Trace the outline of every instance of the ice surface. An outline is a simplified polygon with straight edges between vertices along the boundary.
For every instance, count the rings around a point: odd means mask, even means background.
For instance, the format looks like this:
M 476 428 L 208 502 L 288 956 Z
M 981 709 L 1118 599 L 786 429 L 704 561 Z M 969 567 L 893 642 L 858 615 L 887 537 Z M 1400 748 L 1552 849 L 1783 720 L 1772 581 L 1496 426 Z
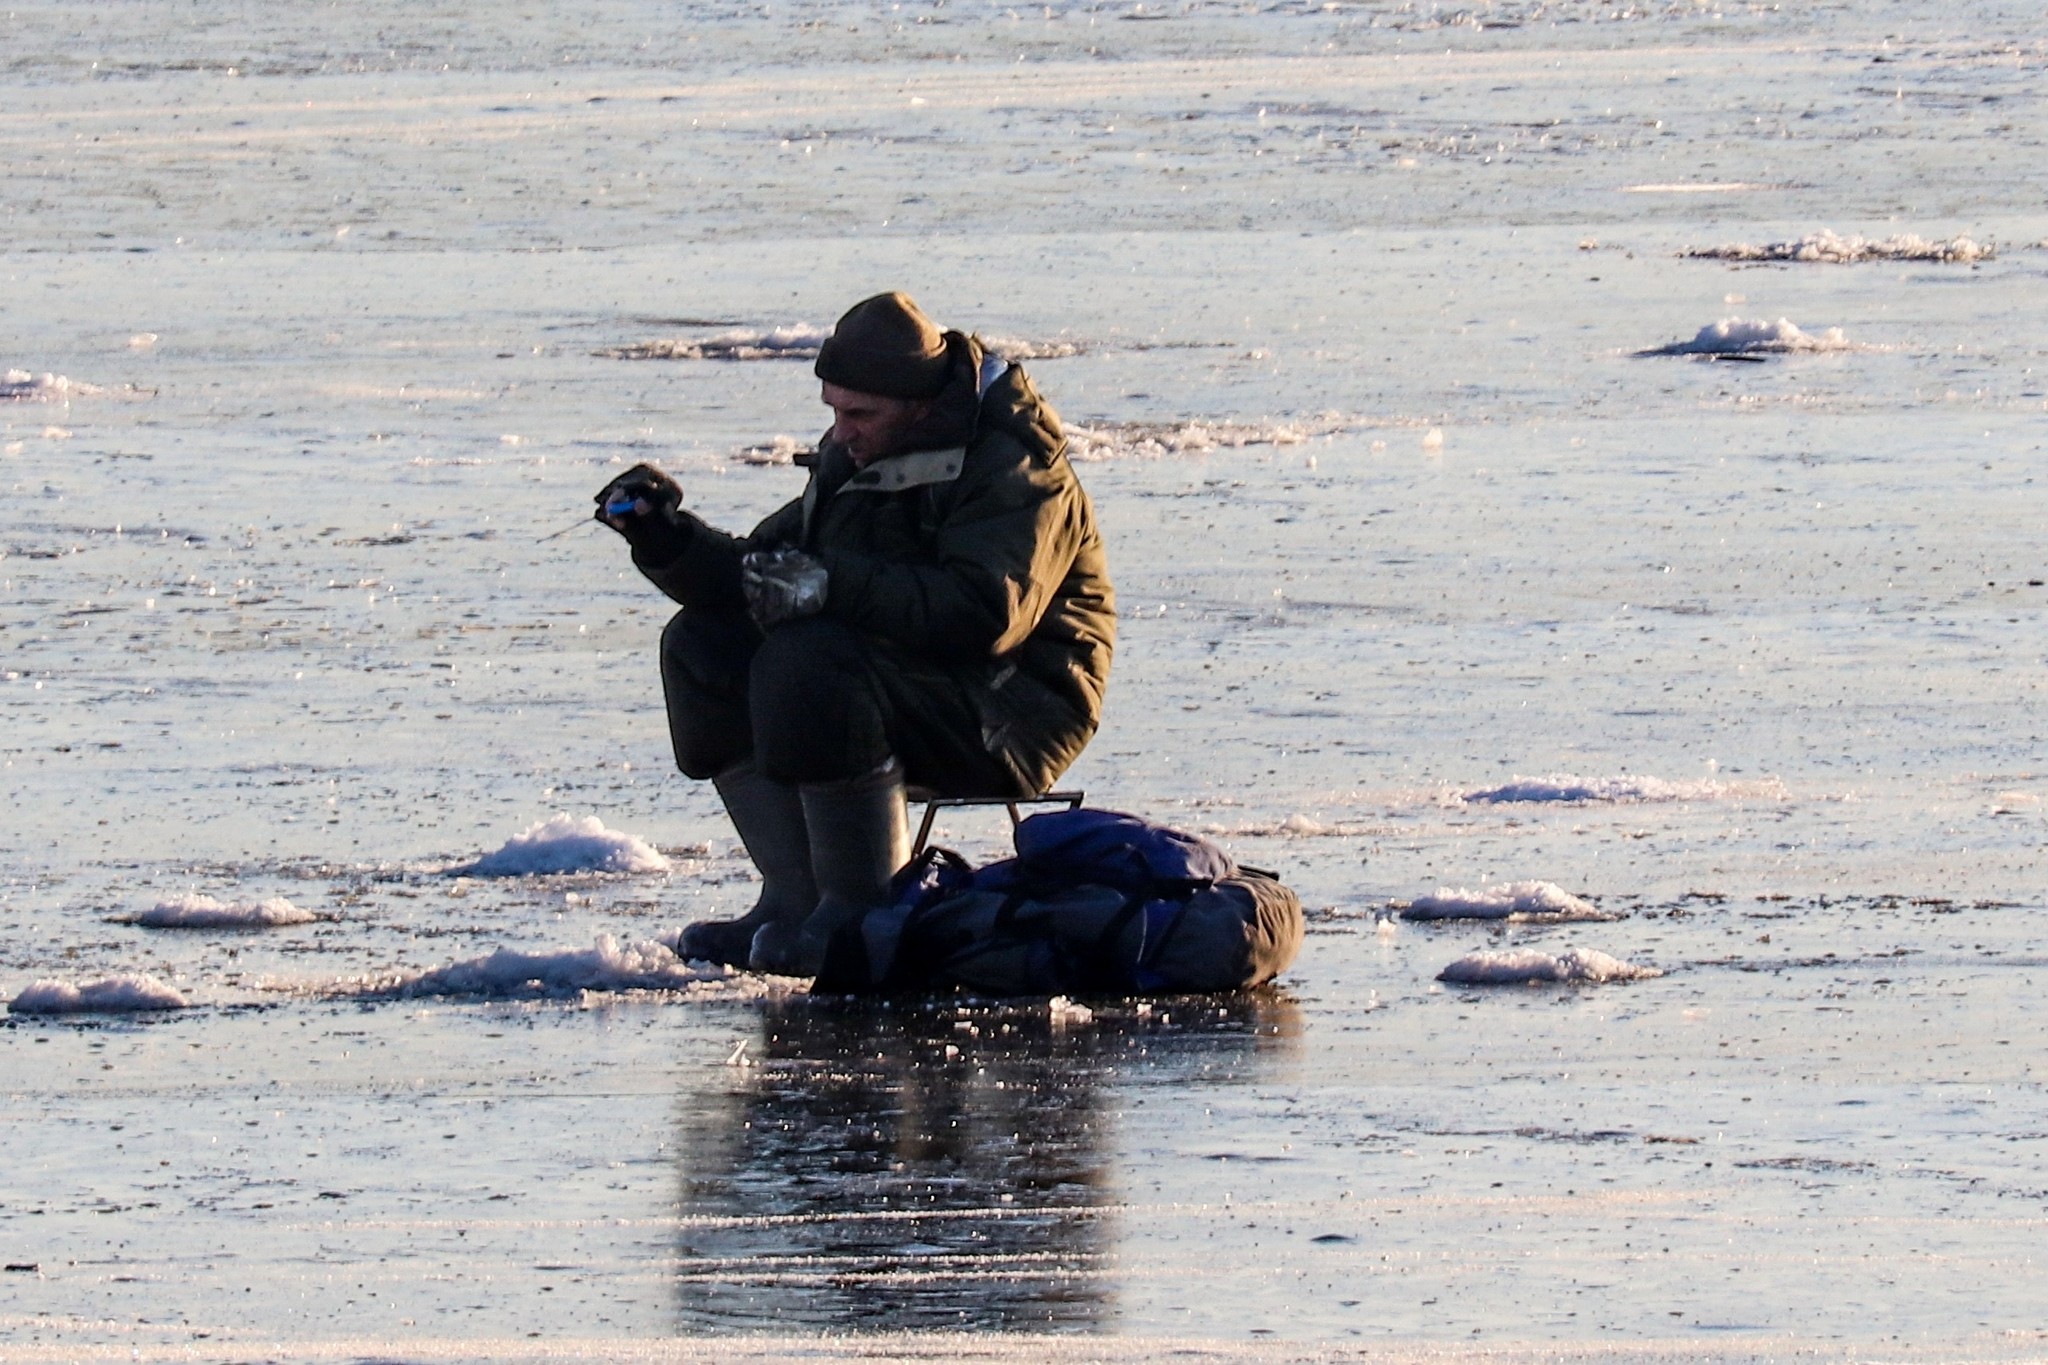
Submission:
M 669 870 L 669 860 L 653 847 L 635 836 L 606 828 L 596 815 L 576 816 L 560 813 L 529 826 L 495 851 L 451 871 L 474 877 L 502 877 L 581 872 L 651 873 Z
M 1992 259 L 1996 254 L 1994 246 L 1977 242 L 1966 236 L 1930 240 L 1913 233 L 1871 240 L 1858 235 L 1842 236 L 1826 229 L 1792 240 L 1760 244 L 1740 243 L 1688 250 L 1685 255 L 1692 258 L 1743 261 L 1777 261 L 1842 263 L 1874 261 L 1920 261 L 1970 263 Z
M 667 945 L 654 939 L 622 945 L 610 934 L 600 934 L 591 948 L 530 951 L 502 948 L 489 955 L 374 984 L 367 993 L 383 996 L 520 995 L 566 996 L 583 992 L 690 991 L 712 983 L 731 983 L 737 975 L 729 968 L 707 964 L 687 964 Z
M 1416 898 L 1401 912 L 1404 918 L 1413 920 L 1475 919 L 1520 922 L 1561 922 L 1615 920 L 1621 916 L 1607 912 L 1549 882 L 1529 880 L 1493 885 L 1478 891 L 1460 888 L 1441 887 L 1433 894 Z
M 1539 778 L 1518 777 L 1498 787 L 1471 790 L 1459 794 L 1458 799 L 1467 804 L 1620 802 L 1624 803 L 1711 800 L 1729 793 L 1727 785 L 1709 780 L 1677 782 L 1650 777 L 1613 776 L 1584 779 L 1562 774 Z
M 2040 253 L 1835 270 L 1676 259 L 1688 245 L 1793 240 L 1820 224 L 2028 245 L 2047 238 L 2048 83 L 2038 6 L 1549 1 L 1031 5 L 705 0 L 676 15 L 638 0 L 522 6 L 135 1 L 10 6 L 0 103 L 7 361 L 155 394 L 145 403 L 0 401 L 0 720 L 11 817 L 0 828 L 0 1003 L 32 981 L 149 973 L 207 1008 L 0 1030 L 12 1184 L 0 1229 L 47 1273 L 6 1275 L 9 1359 L 529 1359 L 771 1355 L 1157 1359 L 1186 1348 L 1304 1360 L 1955 1362 L 2040 1356 L 2048 1116 L 2039 940 L 2045 798 L 2041 437 L 2048 280 Z M 332 990 L 513 950 L 635 943 L 752 905 L 761 887 L 738 852 L 670 876 L 464 879 L 426 874 L 565 809 L 668 845 L 733 838 L 714 791 L 673 771 L 655 656 L 671 604 L 599 533 L 535 544 L 635 460 L 687 468 L 690 506 L 737 530 L 799 493 L 802 475 L 725 456 L 824 424 L 808 362 L 630 364 L 593 347 L 815 321 L 892 286 L 984 336 L 1074 340 L 1032 368 L 1063 418 L 1156 456 L 1082 464 L 1122 610 L 1103 727 L 1066 778 L 1098 803 L 1245 821 L 1229 848 L 1325 907 L 1542 874 L 1629 918 L 1595 931 L 1405 923 L 1324 913 L 1273 990 L 1137 1009 L 1090 997 L 1087 1027 L 949 1001 L 862 1012 L 752 1001 L 750 977 L 673 991 L 382 999 Z M 1797 319 L 1896 347 L 1762 364 L 1640 366 L 1625 353 L 1727 315 Z M 1467 948 L 1576 942 L 1673 973 L 1629 992 L 1440 985 L 1434 975 Z M 346 909 L 329 924 L 253 934 L 110 930 L 103 916 L 187 888 Z M 1454 797 L 1520 775 L 1714 777 L 1724 798 L 1473 804 Z M 1335 411 L 1355 422 L 1307 445 L 1189 442 L 1189 423 L 1283 426 Z M 1008 831 L 994 811 L 947 816 L 993 847 Z M 1766 772 L 1798 799 L 1743 799 Z
M 223 902 L 207 895 L 192 894 L 160 901 L 147 910 L 121 917 L 121 922 L 155 928 L 257 928 L 308 923 L 317 920 L 317 916 L 279 896 L 256 901 Z
M 1637 352 L 1642 356 L 1704 354 L 1708 355 L 1846 351 L 1856 349 L 1839 327 L 1831 327 L 1818 334 L 1809 334 L 1786 318 L 1770 321 L 1730 317 L 1703 327 L 1689 340 Z
M 1514 984 L 1552 982 L 1594 983 L 1655 978 L 1664 974 L 1660 969 L 1628 963 L 1598 950 L 1570 949 L 1556 956 L 1533 949 L 1509 949 L 1477 952 L 1454 961 L 1441 971 L 1438 980 L 1464 984 Z
M 148 974 L 123 974 L 89 982 L 81 987 L 56 979 L 39 979 L 16 995 L 8 1005 L 12 1014 L 119 1013 L 184 1009 L 190 1004 L 179 991 Z

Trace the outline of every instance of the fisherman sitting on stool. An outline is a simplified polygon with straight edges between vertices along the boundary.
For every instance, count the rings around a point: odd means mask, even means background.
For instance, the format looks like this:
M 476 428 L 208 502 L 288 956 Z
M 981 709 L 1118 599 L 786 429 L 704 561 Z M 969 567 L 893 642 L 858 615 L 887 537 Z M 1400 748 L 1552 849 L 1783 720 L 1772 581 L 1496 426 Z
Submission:
M 653 465 L 636 465 L 599 493 L 597 516 L 627 539 L 637 568 L 682 607 L 662 634 L 661 671 L 676 761 L 686 776 L 712 780 L 764 884 L 757 904 L 741 919 L 690 924 L 680 940 L 683 957 L 813 977 L 834 931 L 887 899 L 889 880 L 907 859 L 906 784 L 950 796 L 1029 796 L 1044 791 L 1075 759 L 1097 729 L 1115 637 L 1114 599 L 1091 503 L 1066 459 L 1062 423 L 1022 370 L 958 331 L 941 332 L 905 294 L 874 296 L 844 314 L 814 365 L 832 416 L 803 494 L 741 538 L 713 528 L 682 507 L 682 489 Z

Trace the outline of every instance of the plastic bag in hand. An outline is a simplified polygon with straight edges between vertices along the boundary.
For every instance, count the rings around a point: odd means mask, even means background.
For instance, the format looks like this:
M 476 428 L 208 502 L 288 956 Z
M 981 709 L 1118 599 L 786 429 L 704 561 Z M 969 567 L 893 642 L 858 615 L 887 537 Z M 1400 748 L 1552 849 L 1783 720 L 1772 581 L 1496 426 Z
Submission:
M 741 584 L 752 618 L 764 630 L 787 621 L 818 614 L 826 604 L 829 576 L 824 562 L 795 548 L 752 552 L 742 559 Z

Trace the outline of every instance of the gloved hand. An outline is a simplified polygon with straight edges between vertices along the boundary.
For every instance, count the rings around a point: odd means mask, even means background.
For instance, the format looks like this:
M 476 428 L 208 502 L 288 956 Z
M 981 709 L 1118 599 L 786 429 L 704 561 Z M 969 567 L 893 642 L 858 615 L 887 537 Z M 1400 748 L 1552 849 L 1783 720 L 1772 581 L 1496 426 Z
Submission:
M 829 577 L 824 562 L 797 549 L 752 552 L 742 558 L 740 583 L 754 622 L 764 630 L 784 622 L 817 614 L 825 606 Z
M 622 534 L 640 561 L 655 565 L 667 564 L 679 556 L 688 541 L 688 526 L 679 516 L 683 490 L 672 478 L 653 465 L 641 462 L 611 481 L 597 496 L 594 517 Z

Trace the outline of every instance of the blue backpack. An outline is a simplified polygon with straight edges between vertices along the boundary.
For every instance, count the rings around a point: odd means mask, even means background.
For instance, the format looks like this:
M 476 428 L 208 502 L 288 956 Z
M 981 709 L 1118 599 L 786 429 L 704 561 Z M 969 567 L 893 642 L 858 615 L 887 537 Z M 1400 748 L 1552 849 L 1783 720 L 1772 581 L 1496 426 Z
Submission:
M 899 994 L 962 990 L 989 996 L 1076 994 L 1115 995 L 1235 991 L 1266 982 L 1292 962 L 1303 937 L 1300 901 L 1270 874 L 1241 866 L 1210 841 L 1126 814 L 1084 808 L 1030 816 L 1015 828 L 1016 857 L 974 868 L 952 851 L 934 847 L 897 874 L 892 904 L 874 910 L 835 936 L 814 994 Z

